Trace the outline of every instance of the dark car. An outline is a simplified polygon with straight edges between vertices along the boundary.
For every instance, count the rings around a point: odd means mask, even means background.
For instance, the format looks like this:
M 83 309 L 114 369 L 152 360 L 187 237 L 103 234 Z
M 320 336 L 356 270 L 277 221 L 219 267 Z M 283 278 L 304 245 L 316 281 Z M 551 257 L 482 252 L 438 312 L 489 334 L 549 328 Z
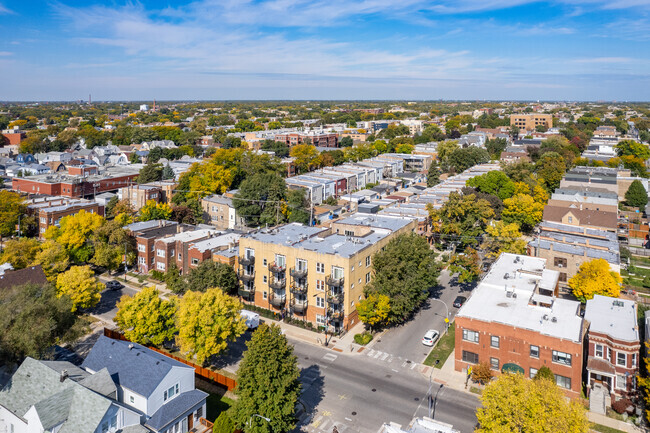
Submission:
M 118 281 L 114 280 L 112 280 L 105 283 L 106 289 L 111 290 L 118 290 L 124 287 L 123 284 Z
M 466 297 L 461 296 L 457 296 L 453 303 L 453 306 L 457 308 L 459 308 L 464 304 L 467 299 Z
M 485 272 L 486 272 L 490 269 L 490 265 L 492 264 L 485 262 L 487 263 L 483 263 L 482 267 L 482 271 Z

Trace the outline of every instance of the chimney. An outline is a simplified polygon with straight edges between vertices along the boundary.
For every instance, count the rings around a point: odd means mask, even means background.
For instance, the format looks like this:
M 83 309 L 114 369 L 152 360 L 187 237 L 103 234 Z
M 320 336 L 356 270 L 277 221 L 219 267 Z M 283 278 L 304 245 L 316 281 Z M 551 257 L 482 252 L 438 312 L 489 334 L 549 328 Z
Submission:
M 60 375 L 60 381 L 61 383 L 65 381 L 66 378 L 68 378 L 68 374 L 67 370 L 63 370 Z

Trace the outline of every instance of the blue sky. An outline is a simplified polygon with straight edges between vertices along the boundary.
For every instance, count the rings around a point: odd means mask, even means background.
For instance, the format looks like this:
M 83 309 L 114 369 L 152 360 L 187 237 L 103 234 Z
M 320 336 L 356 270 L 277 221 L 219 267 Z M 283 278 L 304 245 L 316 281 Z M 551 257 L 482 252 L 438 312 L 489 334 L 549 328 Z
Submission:
M 86 99 L 90 93 L 94 100 L 245 99 L 474 99 L 650 100 L 650 0 L 568 0 L 550 1 L 506 0 L 305 0 L 89 1 L 0 0 L 0 100 L 63 100 Z

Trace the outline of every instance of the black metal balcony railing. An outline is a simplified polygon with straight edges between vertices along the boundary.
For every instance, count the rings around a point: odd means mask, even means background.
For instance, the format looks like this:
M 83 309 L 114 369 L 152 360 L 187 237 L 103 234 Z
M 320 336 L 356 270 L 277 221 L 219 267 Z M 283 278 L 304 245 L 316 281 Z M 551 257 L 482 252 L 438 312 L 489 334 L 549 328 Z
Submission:
M 293 311 L 296 313 L 302 314 L 306 312 L 308 304 L 308 302 L 305 298 L 304 300 L 295 299 L 292 301 Z
M 268 268 L 270 272 L 275 273 L 280 273 L 285 271 L 286 269 L 286 265 L 279 265 L 274 262 L 270 263 L 269 262 Z
M 328 303 L 338 305 L 343 303 L 344 301 L 344 294 L 342 293 L 330 293 L 327 295 L 327 299 Z
M 238 292 L 239 296 L 241 296 L 245 298 L 250 298 L 253 294 L 254 296 L 254 287 L 252 286 L 240 285 Z
M 250 281 L 254 281 L 255 275 L 254 271 L 249 273 L 245 272 L 240 272 L 239 271 L 238 276 L 241 281 L 249 282 Z
M 343 319 L 344 315 L 343 311 L 330 308 L 328 310 L 328 316 L 331 321 L 339 321 Z
M 253 256 L 248 257 L 244 256 L 243 256 L 239 258 L 239 261 L 240 265 L 245 266 L 254 265 L 255 261 L 255 257 Z
M 283 279 L 276 279 L 272 278 L 270 283 L 269 284 L 270 287 L 274 289 L 278 290 L 286 288 L 286 279 L 282 278 Z
M 308 274 L 308 270 L 306 268 L 302 269 L 292 268 L 290 271 L 290 275 L 296 279 L 304 279 L 306 278 Z
M 292 285 L 291 288 L 292 293 L 297 294 L 306 294 L 308 289 L 308 288 L 307 284 L 306 284 L 302 286 Z
M 277 308 L 281 308 L 285 305 L 286 299 L 286 295 L 280 295 L 273 293 L 270 296 L 270 304 Z
M 331 276 L 327 276 L 325 281 L 328 286 L 333 287 L 339 287 L 343 286 L 344 282 L 344 277 L 336 278 L 335 278 Z

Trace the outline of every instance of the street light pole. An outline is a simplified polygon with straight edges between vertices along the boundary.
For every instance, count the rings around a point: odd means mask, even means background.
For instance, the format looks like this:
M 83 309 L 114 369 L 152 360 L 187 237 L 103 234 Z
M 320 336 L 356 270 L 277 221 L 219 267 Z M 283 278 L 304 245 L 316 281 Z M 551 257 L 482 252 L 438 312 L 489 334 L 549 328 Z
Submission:
M 431 298 L 431 300 L 440 302 L 445 306 L 446 310 L 445 333 L 447 331 L 449 322 L 449 309 L 446 303 L 443 301 L 439 299 L 433 298 Z
M 266 422 L 270 422 L 271 421 L 270 418 L 265 417 L 258 414 L 253 414 L 249 419 L 249 420 L 247 424 L 250 430 L 252 427 L 252 420 L 254 417 L 258 417 L 266 421 Z

